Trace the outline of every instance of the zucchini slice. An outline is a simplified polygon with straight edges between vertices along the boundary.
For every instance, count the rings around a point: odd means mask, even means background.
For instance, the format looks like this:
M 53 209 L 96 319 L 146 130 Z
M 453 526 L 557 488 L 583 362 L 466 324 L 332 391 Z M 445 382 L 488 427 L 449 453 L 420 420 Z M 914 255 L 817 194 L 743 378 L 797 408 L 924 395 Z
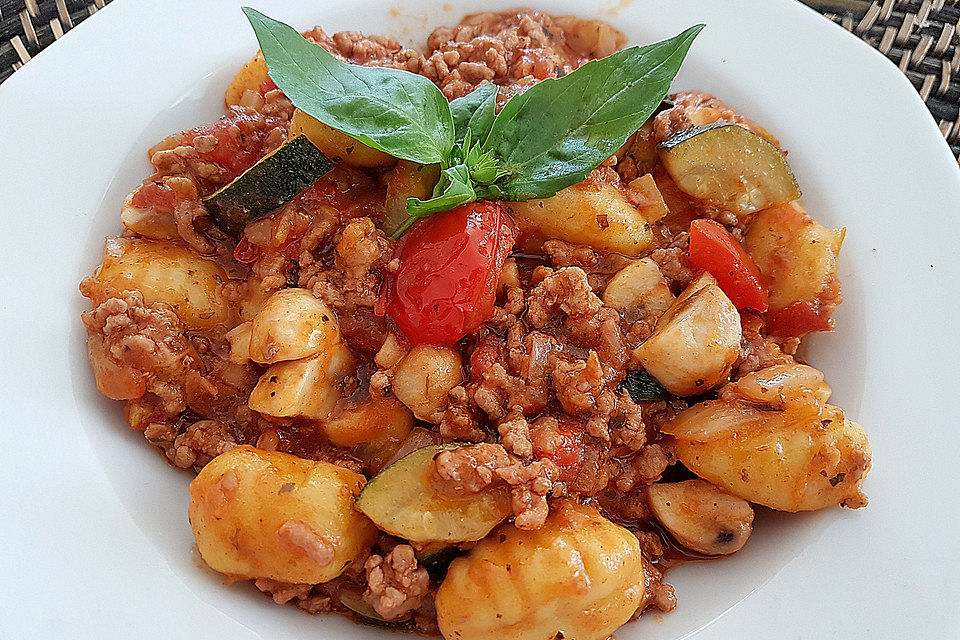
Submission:
M 304 136 L 297 136 L 258 162 L 226 186 L 203 200 L 218 227 L 232 235 L 238 235 L 249 222 L 265 216 L 284 205 L 335 167 L 334 163 Z
M 362 592 L 350 589 L 339 591 L 338 597 L 342 605 L 354 613 L 358 615 L 358 621 L 367 624 L 394 629 L 402 627 L 402 622 L 392 621 L 388 621 L 379 616 L 373 608 L 362 598 Z
M 660 144 L 658 150 L 662 163 L 678 187 L 686 194 L 726 209 L 743 212 L 751 212 L 796 200 L 801 194 L 797 181 L 780 150 L 762 137 L 740 126 L 725 121 L 693 127 L 675 134 Z
M 475 541 L 481 539 L 512 512 L 510 495 L 506 486 L 497 486 L 460 498 L 451 498 L 437 494 L 431 483 L 436 456 L 443 451 L 455 448 L 462 445 L 440 445 L 422 448 L 399 460 L 385 469 L 368 483 L 358 498 L 356 506 L 385 532 L 414 542 L 454 542 Z

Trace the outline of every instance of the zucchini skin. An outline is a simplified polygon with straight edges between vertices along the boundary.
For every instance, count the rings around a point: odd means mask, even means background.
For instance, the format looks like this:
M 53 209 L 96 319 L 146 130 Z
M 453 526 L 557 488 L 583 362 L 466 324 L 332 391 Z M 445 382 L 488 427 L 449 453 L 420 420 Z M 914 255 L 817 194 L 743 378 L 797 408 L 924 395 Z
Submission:
M 725 121 L 718 121 L 716 122 L 694 126 L 680 131 L 672 135 L 658 145 L 660 149 L 668 151 L 681 144 L 701 134 L 711 130 L 724 128 L 738 125 Z
M 231 182 L 203 200 L 214 222 L 219 228 L 233 236 L 238 236 L 247 224 L 271 213 L 285 204 L 334 168 L 334 163 L 305 137 L 301 134 L 263 158 Z

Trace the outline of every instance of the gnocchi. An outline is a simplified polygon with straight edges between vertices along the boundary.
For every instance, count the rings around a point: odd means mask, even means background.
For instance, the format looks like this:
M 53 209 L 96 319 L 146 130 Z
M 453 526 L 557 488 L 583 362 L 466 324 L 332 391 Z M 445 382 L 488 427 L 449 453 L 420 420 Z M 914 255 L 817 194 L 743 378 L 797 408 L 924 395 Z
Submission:
M 517 219 L 523 234 L 558 239 L 573 243 L 588 245 L 600 251 L 620 253 L 630 257 L 636 257 L 649 248 L 654 240 L 647 220 L 625 197 L 618 188 L 608 183 L 586 181 L 562 190 L 550 198 L 504 203 L 504 207 Z
M 814 402 L 785 404 L 781 410 L 773 410 L 739 399 L 724 398 L 694 405 L 662 428 L 664 432 L 673 436 L 675 450 L 679 460 L 698 476 L 740 498 L 782 511 L 808 511 L 844 503 L 854 506 L 862 505 L 861 485 L 870 467 L 871 451 L 864 431 L 857 423 L 847 420 L 839 408 Z
M 631 532 L 607 520 L 592 507 L 564 501 L 555 507 L 542 528 L 534 531 L 520 530 L 509 523 L 477 544 L 467 556 L 453 561 L 437 593 L 436 604 L 438 623 L 443 637 L 461 640 L 549 640 L 560 637 L 581 640 L 603 640 L 634 616 L 644 596 L 645 578 L 638 540 Z
M 845 233 L 844 229 L 829 229 L 816 222 L 796 203 L 768 208 L 756 215 L 744 239 L 744 247 L 759 268 L 769 292 L 768 327 L 779 335 L 792 335 L 811 330 L 825 330 L 831 327 L 830 316 L 840 300 L 840 288 L 837 276 L 837 260 Z M 790 318 L 801 315 L 808 317 L 798 324 Z
M 246 578 L 264 578 L 298 584 L 313 584 L 326 582 L 338 576 L 376 540 L 377 532 L 373 524 L 354 508 L 355 499 L 365 484 L 363 476 L 329 463 L 306 460 L 286 453 L 262 451 L 249 446 L 240 446 L 218 456 L 204 467 L 191 484 L 189 518 L 201 557 L 213 569 L 224 574 Z
M 203 258 L 191 250 L 177 245 L 142 239 L 114 237 L 107 239 L 102 263 L 93 277 L 92 297 L 95 304 L 126 291 L 139 291 L 147 304 L 164 303 L 171 307 L 186 328 L 196 330 L 211 329 L 219 325 L 230 325 L 233 320 L 233 313 L 222 292 L 222 285 L 228 280 L 225 271 L 214 262 Z
M 237 106 L 241 105 L 247 91 L 258 92 L 260 85 L 269 80 L 268 69 L 262 53 L 258 52 L 255 56 L 242 65 L 233 78 L 225 93 L 224 102 L 227 107 Z

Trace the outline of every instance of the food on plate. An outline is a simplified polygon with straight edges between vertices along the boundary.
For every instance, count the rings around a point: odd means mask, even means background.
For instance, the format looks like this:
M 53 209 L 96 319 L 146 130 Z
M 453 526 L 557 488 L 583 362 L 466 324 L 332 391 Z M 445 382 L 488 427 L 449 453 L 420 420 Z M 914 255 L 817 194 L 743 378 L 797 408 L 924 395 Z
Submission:
M 601 21 L 521 9 L 467 16 L 456 26 L 435 28 L 420 52 L 386 37 L 312 29 L 303 33 L 247 8 L 261 50 L 239 69 L 225 93 L 225 117 L 170 136 L 148 150 L 153 172 L 120 204 L 121 234 L 106 239 L 102 262 L 79 286 L 92 305 L 82 316 L 95 383 L 104 396 L 125 402 L 125 418 L 175 467 L 192 470 L 189 517 L 200 556 L 212 569 L 311 613 L 336 612 L 368 624 L 456 639 L 603 640 L 648 610 L 670 611 L 677 600 L 663 573 L 679 562 L 717 558 L 749 549 L 756 505 L 787 512 L 867 504 L 861 488 L 872 463 L 869 443 L 862 427 L 832 403 L 824 374 L 797 356 L 807 334 L 833 329 L 832 315 L 842 300 L 837 261 L 845 232 L 821 225 L 801 206 L 798 182 L 779 139 L 716 97 L 696 91 L 671 92 L 670 85 L 702 24 L 656 44 L 629 47 L 623 34 Z

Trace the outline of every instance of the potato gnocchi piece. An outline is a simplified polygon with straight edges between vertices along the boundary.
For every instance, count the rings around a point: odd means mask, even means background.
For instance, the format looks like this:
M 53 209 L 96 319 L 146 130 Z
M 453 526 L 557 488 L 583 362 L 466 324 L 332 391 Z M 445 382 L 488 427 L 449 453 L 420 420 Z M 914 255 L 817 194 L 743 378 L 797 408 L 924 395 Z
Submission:
M 397 366 L 392 382 L 392 389 L 395 396 L 409 408 L 418 419 L 438 423 L 440 415 L 449 403 L 449 391 L 464 381 L 462 357 L 458 351 L 448 347 L 425 345 L 418 345 L 402 358 Z
M 255 411 L 277 417 L 298 417 L 317 420 L 327 420 L 342 397 L 339 385 L 346 376 L 352 375 L 355 369 L 355 357 L 342 342 L 336 342 L 333 346 L 314 356 L 297 360 L 281 362 L 271 365 L 261 377 L 248 398 L 248 406 Z
M 245 445 L 222 454 L 206 465 L 190 485 L 189 518 L 201 556 L 210 567 L 224 574 L 246 578 L 266 578 L 295 584 L 312 584 L 326 582 L 338 576 L 377 539 L 376 527 L 354 507 L 355 499 L 365 484 L 363 476 L 333 464 L 302 459 L 286 453 L 259 450 Z
M 634 358 L 671 393 L 681 396 L 697 395 L 709 390 L 726 379 L 731 367 L 738 357 L 742 332 L 739 312 L 710 275 L 705 274 L 687 288 L 660 318 L 651 337 L 634 350 Z
M 342 162 L 352 167 L 384 169 L 392 167 L 398 161 L 395 157 L 361 143 L 348 135 L 321 122 L 297 108 L 294 113 L 290 125 L 290 140 L 299 135 L 305 135 L 311 143 L 336 163 Z
M 444 637 L 460 640 L 550 640 L 561 637 L 579 640 L 604 640 L 634 615 L 644 596 L 645 577 L 638 540 L 630 531 L 607 520 L 592 507 L 565 501 L 554 506 L 544 526 L 537 530 L 520 530 L 508 523 L 477 544 L 467 556 L 453 560 L 436 596 L 438 624 Z
M 231 308 L 222 294 L 222 285 L 228 280 L 225 271 L 214 262 L 203 258 L 191 250 L 181 246 L 142 239 L 112 237 L 107 239 L 102 263 L 94 276 L 93 304 L 98 304 L 125 291 L 140 291 L 146 304 L 164 303 L 170 306 L 177 315 L 186 329 L 195 330 L 210 329 L 220 324 L 229 325 L 233 318 Z
M 829 329 L 831 325 L 829 318 L 840 299 L 839 281 L 837 277 L 837 259 L 846 230 L 826 228 L 813 219 L 795 202 L 761 211 L 754 219 L 744 239 L 744 247 L 759 268 L 769 292 L 768 322 L 777 325 L 777 316 L 789 309 L 808 308 L 807 314 L 813 316 L 805 323 L 817 330 Z
M 752 507 L 744 500 L 722 491 L 700 478 L 676 483 L 654 483 L 647 488 L 648 503 L 655 517 L 680 544 L 689 549 L 708 555 L 724 555 L 734 553 L 742 548 L 751 534 L 754 515 Z
M 530 200 L 523 202 L 504 202 L 503 206 L 514 216 L 521 228 L 522 235 L 560 239 L 572 243 L 588 245 L 600 251 L 620 253 L 630 257 L 637 257 L 651 246 L 653 237 L 647 220 L 625 197 L 617 187 L 610 184 L 585 181 L 562 190 L 551 198 Z
M 227 108 L 241 105 L 244 95 L 248 91 L 259 92 L 260 85 L 269 80 L 268 69 L 262 53 L 258 52 L 254 57 L 246 62 L 236 73 L 225 93 L 224 101 Z
M 781 410 L 773 410 L 734 398 L 704 402 L 687 409 L 664 427 L 663 431 L 675 438 L 674 448 L 680 461 L 698 476 L 743 499 L 782 511 L 809 511 L 839 504 L 856 507 L 866 504 L 860 488 L 871 464 L 871 450 L 865 433 L 860 425 L 845 418 L 841 410 L 833 406 L 810 402 L 786 403 Z
M 330 350 L 342 339 L 336 315 L 325 303 L 316 297 L 309 290 L 300 288 L 285 288 L 270 296 L 252 322 L 250 340 L 250 358 L 262 364 L 271 364 L 283 361 L 296 360 Z
M 675 299 L 661 273 L 658 265 L 648 257 L 628 264 L 613 276 L 604 291 L 602 298 L 604 303 L 623 312 L 631 312 L 641 315 L 651 315 L 659 317 L 672 305 Z

